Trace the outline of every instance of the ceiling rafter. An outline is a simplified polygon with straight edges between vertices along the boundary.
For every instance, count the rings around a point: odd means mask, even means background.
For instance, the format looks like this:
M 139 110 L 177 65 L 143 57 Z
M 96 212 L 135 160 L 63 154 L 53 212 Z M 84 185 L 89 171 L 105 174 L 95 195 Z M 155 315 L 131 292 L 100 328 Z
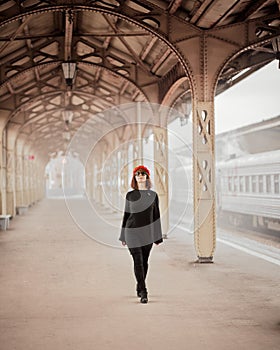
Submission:
M 271 1 L 269 0 L 258 0 L 251 4 L 249 5 L 243 13 L 239 16 L 238 16 L 237 20 L 239 21 L 243 21 L 249 18 L 253 15 L 268 3 Z
M 150 70 L 146 66 L 142 61 L 140 58 L 126 41 L 123 37 L 118 37 L 118 38 L 135 60 L 135 61 L 146 73 L 151 74 Z M 114 23 L 106 16 L 104 15 L 105 20 L 106 20 L 109 25 L 113 30 L 116 33 L 118 33 L 118 30 Z
M 27 39 L 29 38 L 25 39 L 26 43 L 26 44 L 28 48 L 31 52 L 30 56 L 32 56 L 32 51 L 33 47 L 31 39 Z M 26 24 L 23 29 L 24 34 L 28 36 L 29 35 L 29 31 L 28 24 Z
M 74 17 L 74 12 L 70 9 L 66 12 L 65 17 L 65 39 L 64 56 L 64 60 L 66 61 L 70 61 L 72 58 L 72 39 L 73 35 Z
M 212 28 L 220 24 L 221 23 L 233 13 L 237 6 L 240 2 L 242 0 L 236 0 L 223 14 L 223 15 L 219 16 L 221 17 L 217 19 L 211 26 L 211 28 Z
M 23 29 L 28 23 L 31 19 L 31 17 L 29 17 L 22 21 L 22 22 L 13 34 L 9 37 L 9 41 L 4 43 L 1 47 L 0 45 L 0 55 L 6 48 L 16 37 Z
M 140 58 L 141 60 L 145 60 L 145 59 L 148 55 L 150 52 L 152 48 L 155 44 L 157 42 L 158 38 L 154 37 L 153 36 L 152 40 L 148 41 L 144 47 L 143 48 L 142 52 L 140 54 Z
M 210 6 L 211 6 L 212 0 L 206 0 L 204 1 L 196 1 L 196 4 L 195 2 L 194 7 L 190 14 L 191 18 L 190 19 L 190 23 L 194 24 L 198 24 L 197 23 L 202 16 L 203 16 Z M 216 1 L 218 0 L 214 0 L 214 2 Z
M 168 9 L 168 11 L 171 15 L 175 14 L 175 13 L 181 5 L 183 0 L 171 0 L 169 5 L 168 6 L 167 11 Z
M 9 82 L 8 81 L 7 86 L 9 91 L 11 95 L 14 95 L 15 94 L 15 90 L 13 88 L 11 83 Z
M 164 53 L 159 56 L 156 60 L 151 70 L 155 75 L 157 71 L 164 62 L 165 64 L 167 59 L 168 61 L 168 57 L 171 55 L 171 51 L 170 49 L 166 49 Z
M 72 37 L 74 38 L 87 37 L 106 37 L 110 38 L 119 37 L 136 37 L 147 36 L 150 34 L 149 33 L 142 31 L 134 31 L 133 33 L 129 32 L 110 33 L 106 31 L 88 32 L 82 32 L 76 31 L 72 33 Z M 65 34 L 61 33 L 57 33 L 35 34 L 37 35 L 33 34 L 32 35 L 25 32 L 24 35 L 18 35 L 12 40 L 15 41 L 25 41 L 30 40 L 30 41 L 38 39 L 47 39 L 51 36 L 53 38 L 65 38 Z M 0 36 L 0 42 L 11 42 L 10 38 L 9 38 L 5 36 Z

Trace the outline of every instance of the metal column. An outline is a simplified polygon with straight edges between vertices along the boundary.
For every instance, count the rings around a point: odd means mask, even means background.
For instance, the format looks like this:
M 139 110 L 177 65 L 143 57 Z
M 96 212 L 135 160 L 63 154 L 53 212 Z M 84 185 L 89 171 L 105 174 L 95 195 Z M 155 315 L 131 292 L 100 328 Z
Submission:
M 154 126 L 153 130 L 154 136 L 154 177 L 155 187 L 159 197 L 161 216 L 161 220 L 164 238 L 165 236 L 166 238 L 169 227 L 168 199 L 168 140 L 167 129 L 165 128 Z
M 7 185 L 6 192 L 6 196 L 7 214 L 14 216 L 16 215 L 16 211 L 15 178 L 15 148 L 16 132 L 10 128 L 10 129 L 7 130 L 7 157 L 6 180 Z
M 19 207 L 24 205 L 23 188 L 23 179 L 24 181 L 23 172 L 23 153 L 22 155 L 23 147 L 23 143 L 21 142 L 17 142 L 16 149 L 16 207 Z

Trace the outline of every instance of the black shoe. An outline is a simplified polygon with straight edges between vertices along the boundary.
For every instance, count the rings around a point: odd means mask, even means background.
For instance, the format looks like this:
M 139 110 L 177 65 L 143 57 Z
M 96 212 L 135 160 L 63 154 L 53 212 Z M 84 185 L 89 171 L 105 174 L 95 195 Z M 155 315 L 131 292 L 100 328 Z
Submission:
M 140 299 L 141 297 L 140 302 L 144 304 L 148 303 L 148 299 L 147 294 L 146 292 L 140 292 Z

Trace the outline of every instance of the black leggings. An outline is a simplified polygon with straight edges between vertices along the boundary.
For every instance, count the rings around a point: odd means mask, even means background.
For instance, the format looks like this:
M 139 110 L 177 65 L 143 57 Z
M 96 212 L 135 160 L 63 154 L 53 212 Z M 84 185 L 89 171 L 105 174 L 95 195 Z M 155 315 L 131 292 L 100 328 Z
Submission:
M 137 291 L 140 292 L 147 292 L 145 281 L 148 269 L 148 261 L 150 252 L 153 244 L 149 244 L 141 247 L 129 248 L 130 254 L 132 255 L 134 263 L 134 271 L 137 282 Z

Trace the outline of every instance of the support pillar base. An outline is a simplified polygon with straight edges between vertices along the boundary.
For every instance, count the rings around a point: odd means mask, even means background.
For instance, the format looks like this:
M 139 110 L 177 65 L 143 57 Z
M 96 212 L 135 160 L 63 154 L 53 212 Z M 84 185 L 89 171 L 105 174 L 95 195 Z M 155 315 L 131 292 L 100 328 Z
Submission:
M 0 215 L 0 230 L 6 231 L 9 227 L 9 222 L 12 217 L 11 215 Z
M 200 263 L 213 263 L 213 259 L 212 255 L 211 257 L 202 257 L 198 256 L 198 258 L 197 262 Z
M 16 214 L 18 215 L 22 215 L 26 214 L 28 210 L 28 206 L 17 206 L 16 209 Z

